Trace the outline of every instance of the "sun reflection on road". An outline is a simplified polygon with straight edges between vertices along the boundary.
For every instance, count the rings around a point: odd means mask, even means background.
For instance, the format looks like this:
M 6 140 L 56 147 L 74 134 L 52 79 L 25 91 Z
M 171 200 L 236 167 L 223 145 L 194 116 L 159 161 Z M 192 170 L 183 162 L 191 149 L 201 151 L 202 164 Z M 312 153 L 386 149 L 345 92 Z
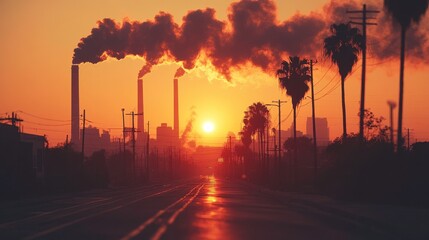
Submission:
M 216 180 L 214 176 L 210 176 L 208 177 L 209 183 L 209 187 L 207 189 L 207 193 L 206 202 L 209 203 L 213 203 L 217 202 L 216 193 Z
M 225 219 L 227 213 L 224 207 L 224 199 L 219 196 L 220 193 L 218 187 L 219 184 L 217 179 L 213 176 L 208 176 L 206 185 L 205 190 L 200 201 L 201 210 L 196 214 L 197 220 L 192 224 L 196 227 L 195 238 L 198 239 L 231 239 Z

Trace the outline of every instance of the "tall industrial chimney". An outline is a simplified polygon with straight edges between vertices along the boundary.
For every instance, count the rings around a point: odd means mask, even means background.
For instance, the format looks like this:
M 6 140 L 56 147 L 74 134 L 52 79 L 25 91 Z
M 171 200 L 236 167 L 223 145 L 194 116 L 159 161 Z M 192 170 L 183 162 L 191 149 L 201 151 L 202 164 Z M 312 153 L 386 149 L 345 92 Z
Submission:
M 178 97 L 178 80 L 176 77 L 174 80 L 174 136 L 177 141 L 179 140 L 179 114 Z
M 75 146 L 73 147 L 77 148 L 79 141 L 79 125 L 80 127 L 79 118 L 79 66 L 77 65 L 72 65 L 71 68 L 71 143 Z
M 144 140 L 144 113 L 143 94 L 143 83 L 142 79 L 138 79 L 137 85 L 138 91 L 138 114 L 142 114 L 137 116 L 137 131 L 138 129 L 137 135 L 137 139 L 139 142 L 143 142 Z

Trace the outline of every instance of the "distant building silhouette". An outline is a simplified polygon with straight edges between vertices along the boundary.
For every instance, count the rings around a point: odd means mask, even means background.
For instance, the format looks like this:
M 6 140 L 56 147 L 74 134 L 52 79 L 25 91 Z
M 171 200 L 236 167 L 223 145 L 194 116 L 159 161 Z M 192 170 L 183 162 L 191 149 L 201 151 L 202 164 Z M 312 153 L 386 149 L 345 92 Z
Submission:
M 46 140 L 44 136 L 37 135 L 24 133 L 20 133 L 20 136 L 21 142 L 31 144 L 32 158 L 31 160 L 32 162 L 33 169 L 37 179 L 41 179 L 44 178 L 44 174 L 45 170 L 44 168 L 45 150 L 45 144 Z
M 317 118 L 316 116 L 315 120 L 316 124 L 316 132 L 317 142 L 318 146 L 326 146 L 328 145 L 330 141 L 329 136 L 329 131 L 327 118 Z M 306 126 L 306 131 L 307 135 L 309 138 L 313 138 L 313 126 L 312 117 L 308 117 L 307 119 Z
M 7 194 L 18 194 L 18 192 L 28 189 L 38 181 L 41 181 L 44 177 L 45 138 L 44 136 L 30 134 L 20 133 L 18 127 L 16 126 L 0 123 L 0 192 Z
M 176 141 L 175 140 L 175 134 L 172 128 L 173 127 L 167 126 L 167 123 L 161 123 L 161 126 L 157 127 L 156 133 L 157 145 L 157 146 L 160 150 L 165 149 L 169 147 L 175 146 Z
M 281 133 L 281 134 L 282 140 L 281 138 L 282 146 L 283 144 L 287 139 L 292 138 L 293 138 L 293 122 L 290 128 L 286 130 L 282 130 Z M 297 130 L 296 132 L 296 136 L 299 137 L 305 136 L 303 135 L 305 134 L 301 131 Z
M 90 156 L 95 152 L 103 149 L 107 151 L 105 152 L 109 152 L 112 150 L 111 148 L 110 133 L 107 131 L 103 131 L 101 135 L 100 134 L 100 130 L 97 128 L 90 125 L 85 129 L 85 156 L 89 157 Z M 80 131 L 80 136 L 82 136 L 82 128 Z M 80 150 L 80 147 L 76 148 Z M 79 140 L 82 141 L 82 139 Z

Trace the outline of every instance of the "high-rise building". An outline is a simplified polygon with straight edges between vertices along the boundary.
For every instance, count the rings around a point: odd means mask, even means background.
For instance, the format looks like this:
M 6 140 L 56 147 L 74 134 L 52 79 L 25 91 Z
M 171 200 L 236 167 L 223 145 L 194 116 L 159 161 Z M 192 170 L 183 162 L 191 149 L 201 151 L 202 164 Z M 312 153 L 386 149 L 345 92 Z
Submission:
M 111 151 L 110 134 L 108 131 L 103 131 L 101 135 L 100 134 L 100 130 L 97 128 L 90 125 L 85 129 L 85 146 L 84 153 L 85 151 L 85 156 L 89 157 L 90 156 L 95 152 L 100 150 L 104 150 L 107 152 Z M 82 128 L 80 131 L 81 136 L 83 136 L 82 133 Z
M 173 127 L 167 126 L 167 123 L 161 123 L 161 126 L 157 127 L 156 133 L 157 143 L 158 148 L 162 149 L 166 149 L 164 148 L 175 146 L 176 142 L 175 139 L 175 134 L 172 128 Z
M 330 142 L 329 135 L 329 131 L 327 118 L 317 118 L 316 116 L 315 120 L 316 126 L 316 138 L 318 146 L 327 146 Z M 312 117 L 308 117 L 307 119 L 306 126 L 306 132 L 308 137 L 313 138 L 313 126 Z

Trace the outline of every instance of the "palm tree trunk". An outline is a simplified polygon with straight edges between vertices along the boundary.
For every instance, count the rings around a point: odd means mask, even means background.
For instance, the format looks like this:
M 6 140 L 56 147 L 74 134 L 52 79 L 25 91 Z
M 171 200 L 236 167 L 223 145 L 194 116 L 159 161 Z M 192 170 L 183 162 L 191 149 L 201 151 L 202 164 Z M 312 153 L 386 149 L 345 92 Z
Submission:
M 399 98 L 398 119 L 398 127 L 397 132 L 398 130 L 397 139 L 397 148 L 398 154 L 402 152 L 403 143 L 402 132 L 402 128 L 403 108 L 403 102 L 404 82 L 404 71 L 405 51 L 405 46 L 406 28 L 402 26 L 401 29 L 401 41 L 400 62 L 400 79 L 399 94 Z
M 258 143 L 259 152 L 258 150 L 259 154 L 259 170 L 261 169 L 262 165 L 262 141 L 261 130 L 259 130 L 258 133 L 258 139 L 259 145 Z
M 269 176 L 270 164 L 269 147 L 269 129 L 268 124 L 267 122 L 266 131 L 267 135 L 266 136 L 266 171 L 267 177 Z
M 390 110 L 390 139 L 392 147 L 393 152 L 394 150 L 394 134 L 393 130 L 394 132 L 393 119 L 393 106 L 391 105 L 389 106 Z
M 263 159 L 262 150 L 262 138 L 260 130 L 258 132 L 258 137 L 259 141 L 258 139 L 259 144 L 258 145 L 259 149 L 258 153 L 259 152 L 259 167 L 261 170 L 262 166 L 262 159 L 263 161 L 262 157 Z
M 343 126 L 343 140 L 345 140 L 347 136 L 346 116 L 346 112 L 345 95 L 345 89 L 344 84 L 345 80 L 342 76 L 341 81 L 341 90 L 342 104 L 342 108 Z
M 293 178 L 293 182 L 295 182 L 295 177 L 297 169 L 297 148 L 296 131 L 296 106 L 294 106 L 293 109 L 293 128 L 294 146 L 294 158 L 293 162 L 294 170 Z
M 260 163 L 260 174 L 261 180 L 263 183 L 264 179 L 264 147 L 264 142 L 263 144 L 264 138 L 263 140 L 264 133 L 262 129 L 261 128 L 259 133 L 260 141 L 260 158 L 261 156 Z

